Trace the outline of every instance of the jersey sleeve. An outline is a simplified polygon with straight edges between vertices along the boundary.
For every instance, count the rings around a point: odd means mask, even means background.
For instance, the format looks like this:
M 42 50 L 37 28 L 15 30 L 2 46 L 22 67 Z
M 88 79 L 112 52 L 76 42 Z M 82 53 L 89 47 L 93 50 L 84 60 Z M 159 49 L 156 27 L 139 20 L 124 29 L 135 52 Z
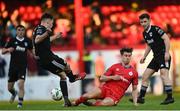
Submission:
M 113 67 L 111 66 L 104 74 L 104 75 L 109 76 L 113 74 Z
M 165 32 L 159 27 L 157 26 L 155 26 L 155 29 L 158 35 L 160 36 L 164 35 Z
M 45 33 L 46 32 L 46 28 L 44 27 L 39 27 L 41 26 L 37 27 L 37 29 L 35 31 L 35 35 L 41 35 Z
M 133 71 L 135 72 L 134 75 L 132 82 L 132 85 L 138 85 L 138 75 L 137 71 Z

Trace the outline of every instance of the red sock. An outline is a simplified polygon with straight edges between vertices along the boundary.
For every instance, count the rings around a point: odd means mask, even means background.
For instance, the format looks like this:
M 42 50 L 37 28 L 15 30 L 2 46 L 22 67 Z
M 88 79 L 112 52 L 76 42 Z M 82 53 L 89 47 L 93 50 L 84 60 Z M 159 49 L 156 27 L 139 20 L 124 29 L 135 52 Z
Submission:
M 87 99 L 84 97 L 82 96 L 74 102 L 76 103 L 74 104 L 78 105 L 86 101 Z

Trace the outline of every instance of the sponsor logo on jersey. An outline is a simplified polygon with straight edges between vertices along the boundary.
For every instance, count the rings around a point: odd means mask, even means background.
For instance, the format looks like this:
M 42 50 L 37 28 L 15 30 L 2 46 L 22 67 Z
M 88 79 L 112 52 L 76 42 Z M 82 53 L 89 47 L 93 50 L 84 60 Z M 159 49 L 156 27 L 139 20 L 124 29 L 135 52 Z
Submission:
M 152 34 L 153 35 L 151 31 L 149 34 L 152 38 Z
M 119 68 L 116 68 L 116 71 L 119 71 Z
M 154 42 L 154 40 L 152 39 L 148 40 L 147 39 L 148 44 L 150 44 Z
M 24 78 L 24 74 L 23 76 L 20 77 L 23 78 Z
M 25 50 L 25 48 L 23 47 L 17 46 L 16 49 L 17 51 L 21 51 L 24 52 Z
M 132 70 L 131 72 L 128 73 L 131 77 L 133 74 Z

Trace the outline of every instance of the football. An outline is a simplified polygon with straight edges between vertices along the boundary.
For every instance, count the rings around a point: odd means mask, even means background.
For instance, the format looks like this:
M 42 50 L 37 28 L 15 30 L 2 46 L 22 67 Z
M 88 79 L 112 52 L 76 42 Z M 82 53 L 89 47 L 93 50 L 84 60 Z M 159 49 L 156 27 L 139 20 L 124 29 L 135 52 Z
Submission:
M 62 98 L 62 93 L 60 89 L 58 88 L 54 88 L 53 90 L 52 88 L 51 95 L 52 99 L 56 101 L 60 101 Z

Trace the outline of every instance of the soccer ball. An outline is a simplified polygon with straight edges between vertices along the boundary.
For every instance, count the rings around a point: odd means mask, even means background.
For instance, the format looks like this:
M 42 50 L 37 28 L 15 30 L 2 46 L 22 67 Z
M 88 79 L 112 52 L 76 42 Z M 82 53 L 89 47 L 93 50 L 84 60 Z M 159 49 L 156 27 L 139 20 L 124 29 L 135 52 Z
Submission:
M 60 89 L 58 88 L 54 88 L 53 90 L 52 88 L 51 95 L 52 99 L 56 101 L 60 101 L 62 98 L 62 93 Z

